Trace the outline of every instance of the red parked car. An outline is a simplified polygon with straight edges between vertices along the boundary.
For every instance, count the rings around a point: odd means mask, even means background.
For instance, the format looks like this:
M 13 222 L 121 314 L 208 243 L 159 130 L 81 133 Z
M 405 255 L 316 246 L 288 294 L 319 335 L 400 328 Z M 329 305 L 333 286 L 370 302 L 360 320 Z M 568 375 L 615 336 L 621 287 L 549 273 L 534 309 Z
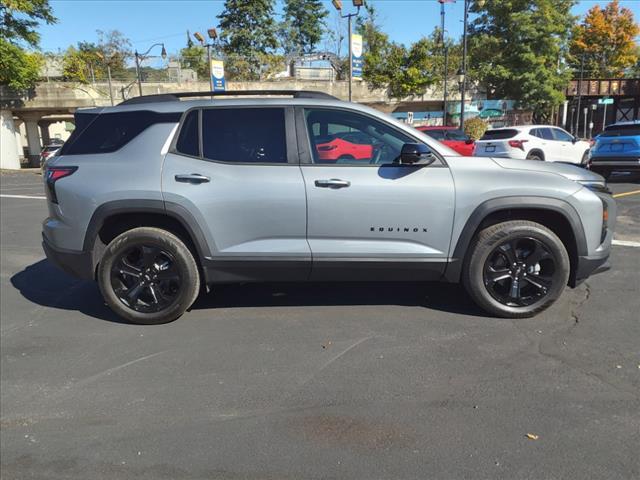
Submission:
M 473 156 L 475 145 L 474 141 L 460 129 L 454 127 L 436 126 L 421 126 L 416 128 L 420 131 L 439 141 L 464 156 Z
M 325 141 L 316 144 L 319 159 L 324 162 L 349 162 L 353 160 L 370 161 L 373 156 L 373 147 L 371 138 L 361 132 L 341 132 L 329 136 Z

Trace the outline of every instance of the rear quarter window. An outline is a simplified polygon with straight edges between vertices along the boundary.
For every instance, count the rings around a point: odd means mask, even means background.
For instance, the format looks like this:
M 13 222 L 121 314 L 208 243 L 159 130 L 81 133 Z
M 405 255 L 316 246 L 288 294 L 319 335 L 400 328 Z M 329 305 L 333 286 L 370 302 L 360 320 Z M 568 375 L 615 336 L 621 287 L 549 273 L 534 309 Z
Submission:
M 513 129 L 497 129 L 495 130 L 490 130 L 486 131 L 482 138 L 479 140 L 496 140 L 507 139 L 515 137 L 520 131 Z
M 76 128 L 61 150 L 62 155 L 109 153 L 118 150 L 129 142 L 150 126 L 159 123 L 177 123 L 182 115 L 178 112 L 164 113 L 145 111 L 108 113 L 98 114 L 87 114 L 77 113 L 75 117 L 76 123 Z

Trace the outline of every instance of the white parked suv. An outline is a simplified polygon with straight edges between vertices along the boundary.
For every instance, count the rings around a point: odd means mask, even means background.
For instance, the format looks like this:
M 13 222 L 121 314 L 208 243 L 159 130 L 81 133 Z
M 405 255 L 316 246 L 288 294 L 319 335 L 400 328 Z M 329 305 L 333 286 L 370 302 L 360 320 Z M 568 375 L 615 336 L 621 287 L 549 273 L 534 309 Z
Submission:
M 562 129 L 554 126 L 538 125 L 529 125 L 488 130 L 481 139 L 477 141 L 474 153 L 475 156 L 508 158 L 570 163 L 577 164 L 586 164 L 590 146 L 589 142 L 580 140 Z

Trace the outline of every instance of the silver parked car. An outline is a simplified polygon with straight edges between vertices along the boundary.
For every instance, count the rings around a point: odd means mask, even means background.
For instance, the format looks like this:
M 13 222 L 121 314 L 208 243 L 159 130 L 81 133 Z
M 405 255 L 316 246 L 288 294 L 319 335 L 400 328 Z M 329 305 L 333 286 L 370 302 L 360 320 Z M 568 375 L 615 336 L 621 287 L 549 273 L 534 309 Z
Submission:
M 341 101 L 320 92 L 226 92 L 240 98 L 186 99 L 211 93 L 146 96 L 126 101 L 117 106 L 76 111 L 76 129 L 58 156 L 48 162 L 45 178 L 50 216 L 43 223 L 44 248 L 50 260 L 77 277 L 97 280 L 106 302 L 117 314 L 133 322 L 149 324 L 173 321 L 191 306 L 202 287 L 231 282 L 263 281 L 438 280 L 463 283 L 474 300 L 490 314 L 514 318 L 531 316 L 550 306 L 568 285 L 573 286 L 607 264 L 617 208 L 601 176 L 570 165 L 491 158 L 465 158 L 422 133 L 368 107 Z M 346 132 L 358 133 L 360 153 L 357 158 L 324 155 L 327 139 Z

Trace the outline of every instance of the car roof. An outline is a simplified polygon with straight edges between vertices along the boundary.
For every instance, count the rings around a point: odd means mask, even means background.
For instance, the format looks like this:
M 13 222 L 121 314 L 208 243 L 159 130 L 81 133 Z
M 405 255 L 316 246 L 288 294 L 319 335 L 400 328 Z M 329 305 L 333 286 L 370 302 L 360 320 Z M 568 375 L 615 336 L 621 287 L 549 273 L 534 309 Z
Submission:
M 607 125 L 607 127 L 606 128 L 618 126 L 633 125 L 638 125 L 640 124 L 640 120 L 634 120 L 630 121 L 625 121 L 617 122 L 613 124 Z
M 459 127 L 451 126 L 434 126 L 422 125 L 424 126 L 420 126 L 416 127 L 417 129 L 425 131 L 428 130 L 459 130 Z

